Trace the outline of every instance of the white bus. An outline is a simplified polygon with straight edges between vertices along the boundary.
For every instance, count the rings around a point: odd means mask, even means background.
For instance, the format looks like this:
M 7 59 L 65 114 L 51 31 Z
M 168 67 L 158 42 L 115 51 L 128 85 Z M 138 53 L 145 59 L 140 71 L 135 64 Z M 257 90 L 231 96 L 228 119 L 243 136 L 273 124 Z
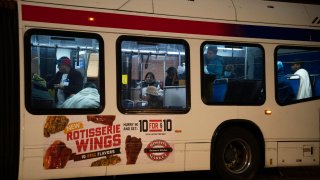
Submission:
M 13 132 L 20 134 L 19 149 L 19 179 L 48 179 L 182 171 L 212 170 L 218 176 L 227 179 L 251 179 L 260 168 L 295 166 L 319 166 L 320 120 L 320 5 L 252 0 L 98 0 L 93 1 L 49 0 L 18 0 L 19 26 L 19 128 Z

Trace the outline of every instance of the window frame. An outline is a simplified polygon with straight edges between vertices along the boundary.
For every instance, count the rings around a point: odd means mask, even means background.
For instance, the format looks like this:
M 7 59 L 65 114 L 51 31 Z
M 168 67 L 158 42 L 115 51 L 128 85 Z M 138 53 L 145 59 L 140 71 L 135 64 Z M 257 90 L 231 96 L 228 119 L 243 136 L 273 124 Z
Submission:
M 98 34 L 94 33 L 81 32 L 75 31 L 55 30 L 41 29 L 37 28 L 33 28 L 26 31 L 24 35 L 24 71 L 25 93 L 25 106 L 28 112 L 35 115 L 52 115 L 56 114 L 60 115 L 77 114 L 81 115 L 84 114 L 96 114 L 100 113 L 104 110 L 105 106 L 105 77 L 104 66 L 105 62 L 104 58 L 104 42 L 102 37 Z M 99 43 L 99 70 L 98 74 L 99 84 L 100 104 L 100 108 L 61 108 L 39 109 L 33 108 L 31 105 L 31 78 L 27 78 L 31 76 L 31 48 L 32 46 L 30 42 L 31 38 L 34 35 L 61 36 L 79 38 L 96 39 Z
M 274 97 L 277 104 L 281 106 L 285 106 L 304 102 L 311 101 L 315 100 L 320 99 L 320 96 L 316 96 L 312 95 L 312 97 L 296 100 L 295 100 L 288 102 L 280 103 L 278 97 L 278 76 L 277 65 L 278 53 L 279 49 L 288 49 L 305 50 L 309 50 L 311 51 L 316 50 L 320 52 L 320 47 L 313 47 L 303 46 L 285 45 L 277 45 L 274 51 L 274 83 L 275 83 L 274 85 L 275 97 Z M 311 84 L 312 92 L 314 94 L 313 89 L 314 88 Z M 308 71 L 309 75 L 310 77 L 310 73 Z M 311 82 L 311 79 L 310 80 Z
M 264 47 L 260 44 L 258 43 L 238 42 L 215 41 L 214 41 L 205 41 L 201 43 L 200 50 L 200 70 L 201 76 L 200 74 L 201 86 L 201 98 L 203 103 L 210 106 L 214 105 L 225 106 L 260 106 L 264 104 L 266 100 L 266 78 L 265 69 L 266 65 L 265 64 L 266 62 L 265 51 Z M 232 46 L 236 46 L 234 47 L 240 46 L 255 47 L 260 49 L 262 54 L 262 67 L 261 71 L 262 75 L 261 79 L 262 81 L 262 87 L 263 91 L 262 98 L 264 99 L 255 103 L 248 102 L 248 103 L 225 102 L 215 102 L 206 99 L 205 92 L 204 67 L 204 47 L 210 45 L 219 45 Z
M 187 41 L 183 39 L 163 38 L 154 37 L 138 36 L 123 35 L 117 38 L 116 45 L 116 68 L 117 74 L 116 72 L 117 78 L 116 76 L 117 84 L 117 107 L 119 111 L 123 114 L 185 114 L 189 112 L 191 107 L 191 101 L 190 78 L 190 50 L 189 45 Z M 152 43 L 180 44 L 185 47 L 185 69 L 186 75 L 185 73 L 186 101 L 186 107 L 182 109 L 155 108 L 126 108 L 122 107 L 122 102 L 121 104 L 122 99 L 121 95 L 122 85 L 122 58 L 121 45 L 123 41 L 134 41 Z

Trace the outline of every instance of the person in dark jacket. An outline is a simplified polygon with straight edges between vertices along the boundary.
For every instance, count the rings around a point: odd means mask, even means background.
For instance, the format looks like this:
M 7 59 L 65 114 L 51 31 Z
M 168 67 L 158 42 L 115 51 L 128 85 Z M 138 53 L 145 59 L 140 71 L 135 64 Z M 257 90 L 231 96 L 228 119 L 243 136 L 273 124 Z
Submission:
M 160 87 L 160 83 L 155 79 L 155 75 L 151 72 L 148 72 L 145 76 L 144 82 L 143 80 L 142 83 L 142 88 L 150 86 L 153 86 L 159 89 Z
M 280 61 L 277 62 L 278 76 L 278 83 L 277 90 L 278 96 L 278 101 L 280 104 L 287 103 L 291 101 L 295 100 L 295 96 L 292 88 L 290 85 L 289 81 L 285 75 L 284 76 L 283 63 Z
M 152 86 L 154 87 L 160 92 L 161 89 L 159 81 L 158 82 L 155 78 L 155 75 L 151 72 L 147 72 L 147 74 L 145 76 L 144 82 L 143 80 L 141 84 L 142 91 L 141 95 L 141 99 L 145 99 L 146 97 L 146 93 L 147 87 Z
M 68 57 L 64 56 L 58 60 L 58 66 L 59 70 L 51 81 L 46 85 L 50 88 L 55 88 L 56 90 L 55 95 L 56 93 L 56 97 L 57 107 L 58 105 L 63 103 L 65 99 L 66 99 L 72 95 L 77 93 L 82 90 L 83 86 L 83 77 L 81 73 L 77 70 L 73 68 L 72 69 L 72 64 L 70 59 Z
M 169 67 L 166 71 L 167 75 L 165 79 L 165 86 L 178 86 L 179 84 L 178 73 L 176 68 L 174 67 Z

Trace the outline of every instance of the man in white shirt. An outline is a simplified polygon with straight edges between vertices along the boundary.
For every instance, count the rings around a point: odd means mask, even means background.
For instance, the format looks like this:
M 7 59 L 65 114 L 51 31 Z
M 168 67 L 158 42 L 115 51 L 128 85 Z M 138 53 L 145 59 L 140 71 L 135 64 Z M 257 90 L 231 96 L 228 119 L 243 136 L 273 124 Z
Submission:
M 307 98 L 312 97 L 312 90 L 310 81 L 309 74 L 306 70 L 302 68 L 302 62 L 298 61 L 296 61 L 291 65 L 291 69 L 295 72 L 294 74 L 299 76 L 300 78 L 300 83 L 298 92 L 297 96 L 297 100 Z

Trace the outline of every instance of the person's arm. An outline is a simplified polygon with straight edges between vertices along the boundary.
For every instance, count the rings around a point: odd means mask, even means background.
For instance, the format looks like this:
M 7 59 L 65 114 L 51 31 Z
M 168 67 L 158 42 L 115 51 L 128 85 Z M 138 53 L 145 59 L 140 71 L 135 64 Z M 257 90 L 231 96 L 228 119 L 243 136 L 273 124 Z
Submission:
M 166 75 L 165 82 L 165 86 L 171 86 L 171 81 L 169 77 L 167 76 Z
M 176 73 L 173 77 L 172 81 L 172 85 L 175 86 L 179 86 L 179 81 L 178 76 Z
M 82 75 L 79 71 L 73 70 L 72 72 L 71 70 L 67 78 L 69 79 L 69 84 L 68 86 L 64 86 L 63 91 L 64 89 L 64 93 L 68 95 L 75 94 L 81 90 L 82 90 L 83 86 L 83 79 Z
M 54 79 L 52 79 L 48 82 L 47 83 L 47 88 L 49 89 L 53 89 L 55 84 L 60 84 L 61 76 L 62 78 L 62 73 L 61 72 L 57 72 L 53 78 Z
M 220 64 L 221 62 L 221 67 L 219 67 L 220 69 L 219 70 L 219 74 L 220 78 L 223 77 L 225 68 L 226 65 L 222 56 L 218 56 L 219 58 Z

